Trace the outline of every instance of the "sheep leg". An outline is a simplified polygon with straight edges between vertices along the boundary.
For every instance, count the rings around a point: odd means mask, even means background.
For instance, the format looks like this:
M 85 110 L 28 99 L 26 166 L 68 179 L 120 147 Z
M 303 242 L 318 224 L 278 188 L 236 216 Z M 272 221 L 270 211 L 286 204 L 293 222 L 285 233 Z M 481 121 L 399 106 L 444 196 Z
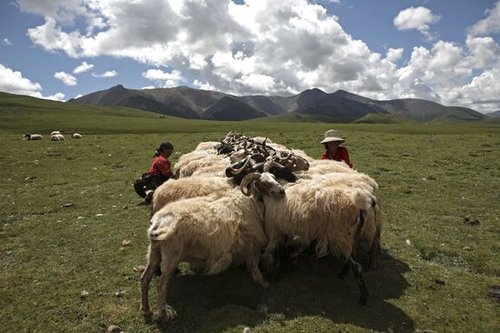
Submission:
M 258 265 L 259 259 L 257 255 L 247 255 L 246 262 L 247 269 L 248 271 L 251 275 L 254 282 L 258 284 L 264 288 L 266 288 L 269 286 L 269 282 L 263 277 Z
M 368 296 L 368 292 L 364 281 L 362 275 L 362 268 L 360 264 L 353 259 L 354 257 L 355 249 L 357 248 L 362 232 L 362 228 L 363 228 L 367 218 L 367 212 L 363 210 L 359 210 L 358 220 L 359 222 L 355 233 L 354 244 L 351 254 L 348 259 L 351 263 L 353 270 L 358 286 L 360 290 L 360 297 L 358 301 L 359 304 L 364 305 L 366 304 Z
M 376 269 L 380 267 L 380 263 L 381 259 L 380 257 L 381 253 L 380 236 L 381 232 L 379 227 L 377 227 L 375 239 L 371 247 L 370 248 L 370 254 L 369 269 L 373 268 Z
M 338 275 L 339 278 L 342 279 L 346 277 L 350 270 L 352 265 L 350 260 L 348 259 L 347 259 L 341 271 Z
M 161 254 L 159 250 L 150 246 L 149 248 L 148 263 L 141 276 L 141 309 L 145 316 L 151 315 L 151 311 L 149 307 L 149 285 L 153 276 L 156 271 L 160 266 L 161 258 Z
M 270 241 L 266 248 L 263 255 L 263 259 L 264 265 L 267 271 L 271 271 L 274 265 L 275 260 L 274 259 L 274 255 L 275 249 L 277 244 L 275 244 L 271 242 Z
M 165 309 L 166 309 L 166 300 L 168 283 L 176 269 L 178 263 L 180 259 L 178 254 L 169 256 L 168 260 L 166 254 L 166 249 L 162 248 L 162 272 L 158 286 L 158 315 L 161 322 L 166 322 L 168 319 Z
M 358 303 L 362 305 L 366 305 L 368 296 L 369 294 L 366 287 L 364 280 L 362 276 L 362 268 L 360 264 L 355 261 L 351 256 L 349 259 L 350 260 L 357 283 L 360 290 L 360 297 L 358 301 Z
M 271 271 L 274 265 L 274 256 L 276 248 L 277 247 L 279 242 L 279 238 L 276 231 L 274 230 L 266 230 L 266 232 L 268 236 L 268 243 L 265 249 L 263 256 L 263 261 L 267 271 Z
M 155 273 L 160 266 L 161 258 L 161 253 L 156 249 L 150 249 L 149 254 L 148 263 L 140 279 L 141 295 L 141 309 L 146 317 L 147 316 L 151 315 L 149 304 L 149 286 L 152 278 Z

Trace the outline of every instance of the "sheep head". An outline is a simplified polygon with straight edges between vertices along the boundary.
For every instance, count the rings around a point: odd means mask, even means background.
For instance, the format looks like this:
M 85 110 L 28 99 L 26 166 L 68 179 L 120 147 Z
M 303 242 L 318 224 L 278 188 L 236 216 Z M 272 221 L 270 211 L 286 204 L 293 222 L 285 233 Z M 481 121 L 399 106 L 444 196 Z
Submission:
M 285 196 L 285 191 L 283 187 L 277 182 L 275 176 L 268 172 L 260 173 L 254 172 L 245 176 L 242 180 L 240 185 L 240 189 L 244 195 L 249 196 L 253 193 L 260 195 L 265 195 L 277 198 L 281 198 Z M 251 190 L 247 189 L 251 185 Z
M 274 161 L 270 160 L 270 161 L 265 162 L 263 169 L 264 172 L 268 172 L 272 173 L 275 177 L 279 179 L 283 179 L 289 182 L 295 182 L 297 178 L 293 172 L 289 169 L 278 163 Z

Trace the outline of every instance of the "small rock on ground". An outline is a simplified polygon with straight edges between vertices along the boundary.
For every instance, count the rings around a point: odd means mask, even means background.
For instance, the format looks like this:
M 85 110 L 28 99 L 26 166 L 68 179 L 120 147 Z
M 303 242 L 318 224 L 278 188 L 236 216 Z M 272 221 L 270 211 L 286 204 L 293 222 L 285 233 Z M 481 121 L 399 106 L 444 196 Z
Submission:
M 121 332 L 120 326 L 119 328 L 117 325 L 111 325 L 107 328 L 106 333 L 117 333 Z

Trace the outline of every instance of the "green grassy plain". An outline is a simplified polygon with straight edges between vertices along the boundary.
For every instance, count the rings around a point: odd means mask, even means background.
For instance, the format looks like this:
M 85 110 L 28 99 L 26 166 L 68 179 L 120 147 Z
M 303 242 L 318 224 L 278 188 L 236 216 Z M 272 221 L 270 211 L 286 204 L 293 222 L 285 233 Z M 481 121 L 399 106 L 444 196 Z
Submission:
M 0 220 L 0 332 L 100 332 L 113 323 L 126 332 L 241 332 L 247 327 L 253 332 L 500 332 L 499 303 L 487 295 L 489 287 L 500 284 L 500 167 L 500 127 L 499 123 L 443 124 L 335 124 L 273 121 L 221 122 L 183 120 L 130 109 L 91 107 L 36 100 L 12 95 L 0 94 Z M 177 148 L 172 160 L 193 149 L 199 141 L 220 140 L 230 129 L 249 135 L 269 136 L 273 141 L 304 150 L 317 158 L 322 152 L 319 143 L 325 130 L 332 127 L 338 128 L 346 138 L 355 167 L 373 177 L 380 185 L 384 223 L 382 237 L 384 252 L 381 269 L 364 273 L 371 294 L 367 307 L 356 304 L 357 288 L 353 279 L 336 279 L 342 264 L 336 260 L 318 260 L 303 255 L 293 270 L 273 280 L 268 291 L 254 285 L 244 270 L 235 268 L 216 276 L 178 275 L 170 285 L 168 302 L 178 314 L 165 328 L 154 321 L 145 321 L 139 310 L 139 275 L 131 268 L 145 263 L 149 211 L 132 189 L 132 181 L 147 169 L 155 147 L 164 140 L 171 140 Z M 84 139 L 50 142 L 49 131 L 60 128 L 67 133 L 78 131 L 84 135 Z M 29 132 L 44 134 L 44 141 L 24 141 L 22 135 Z M 466 219 L 479 221 L 478 226 L 465 223 Z M 151 293 L 154 309 L 156 296 L 153 286 Z

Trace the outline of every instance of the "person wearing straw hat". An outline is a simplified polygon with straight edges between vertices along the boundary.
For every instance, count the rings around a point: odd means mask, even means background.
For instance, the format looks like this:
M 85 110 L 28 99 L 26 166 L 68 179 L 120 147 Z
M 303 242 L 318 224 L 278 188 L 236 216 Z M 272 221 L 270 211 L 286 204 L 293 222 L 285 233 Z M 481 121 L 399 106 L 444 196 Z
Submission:
M 337 130 L 331 129 L 327 131 L 326 130 L 324 139 L 320 142 L 325 146 L 326 151 L 322 155 L 321 159 L 328 159 L 338 161 L 342 161 L 346 163 L 350 168 L 354 168 L 351 162 L 350 162 L 348 150 L 344 146 L 340 144 L 346 141 L 339 136 Z

